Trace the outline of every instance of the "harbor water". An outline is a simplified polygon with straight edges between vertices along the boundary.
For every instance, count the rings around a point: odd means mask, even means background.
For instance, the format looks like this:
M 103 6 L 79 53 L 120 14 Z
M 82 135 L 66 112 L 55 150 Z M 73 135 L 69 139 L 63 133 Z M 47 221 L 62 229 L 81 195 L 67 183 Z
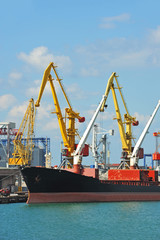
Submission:
M 160 229 L 159 225 L 160 215 L 160 202 L 122 202 L 120 203 L 89 203 L 45 204 L 27 205 L 26 203 L 4 204 L 0 204 L 0 240 L 10 240 L 8 239 L 17 240 L 53 240 L 90 240 L 125 240 L 160 239 Z

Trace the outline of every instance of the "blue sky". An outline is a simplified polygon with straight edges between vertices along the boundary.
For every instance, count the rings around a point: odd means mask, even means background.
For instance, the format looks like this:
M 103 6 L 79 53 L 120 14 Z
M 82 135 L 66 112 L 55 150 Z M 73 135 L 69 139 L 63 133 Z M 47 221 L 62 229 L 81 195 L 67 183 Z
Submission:
M 0 76 L 0 111 L 1 121 L 15 121 L 18 128 L 28 104 L 29 99 L 33 97 L 36 101 L 44 70 L 52 60 L 58 67 L 58 73 L 63 79 L 63 83 L 74 110 L 80 112 L 80 115 L 86 117 L 86 123 L 77 126 L 81 136 L 85 129 L 105 90 L 108 79 L 113 71 L 119 75 L 119 83 L 123 88 L 123 92 L 130 114 L 136 116 L 140 123 L 139 127 L 133 130 L 134 135 L 137 139 L 144 127 L 149 116 L 153 111 L 159 99 L 160 53 L 160 21 L 159 14 L 160 2 L 156 0 L 127 1 L 119 0 L 108 1 L 108 0 L 55 1 L 30 0 L 26 1 L 1 1 L 0 24 L 0 63 L 1 67 Z M 46 136 L 50 137 L 52 145 L 51 149 L 53 158 L 53 164 L 59 162 L 59 155 L 61 138 L 56 117 L 49 112 L 54 109 L 52 97 L 49 86 L 47 86 L 39 108 L 36 123 L 36 137 Z M 108 108 L 103 116 L 101 114 L 97 121 L 107 130 L 115 128 L 115 136 L 109 137 L 111 152 L 111 158 L 112 162 L 119 162 L 121 150 L 121 143 L 117 126 L 117 122 L 112 120 L 115 115 L 111 93 L 108 99 Z M 157 115 L 144 142 L 145 153 L 152 153 L 155 149 L 155 140 L 151 133 L 159 130 L 159 120 L 160 112 Z M 67 106 L 57 89 L 58 94 L 60 98 L 62 110 Z

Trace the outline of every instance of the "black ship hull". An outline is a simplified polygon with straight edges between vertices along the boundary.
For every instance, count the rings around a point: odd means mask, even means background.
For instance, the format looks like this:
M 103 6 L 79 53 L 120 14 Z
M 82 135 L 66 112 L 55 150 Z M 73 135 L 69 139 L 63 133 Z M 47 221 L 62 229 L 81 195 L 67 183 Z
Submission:
M 121 183 L 117 184 L 112 183 L 109 181 L 102 181 L 93 177 L 89 177 L 67 171 L 68 170 L 50 169 L 38 167 L 24 167 L 21 171 L 29 191 L 28 203 L 38 203 L 61 202 L 102 202 L 125 201 L 160 201 L 160 186 L 153 184 L 134 184 L 134 183 L 126 185 Z

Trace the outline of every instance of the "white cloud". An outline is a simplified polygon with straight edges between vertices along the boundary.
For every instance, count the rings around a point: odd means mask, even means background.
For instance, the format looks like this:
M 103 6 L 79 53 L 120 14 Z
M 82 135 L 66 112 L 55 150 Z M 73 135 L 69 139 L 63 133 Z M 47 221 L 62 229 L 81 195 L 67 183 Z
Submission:
M 49 129 L 49 125 L 48 121 L 50 121 L 53 117 L 53 122 L 56 122 L 57 120 L 51 113 L 53 110 L 54 106 L 51 104 L 41 104 L 41 106 L 40 107 L 36 109 L 35 127 L 36 129 L 38 125 L 38 131 L 40 131 L 46 129 L 48 130 Z M 19 105 L 14 106 L 9 112 L 8 114 L 8 118 L 17 123 L 17 126 L 20 126 L 21 121 L 22 121 L 26 111 L 29 104 L 29 100 L 27 103 L 27 101 Z M 55 125 L 55 123 L 53 124 Z M 53 126 L 51 127 L 53 128 Z
M 75 84 L 71 84 L 70 87 L 69 85 L 66 91 L 67 97 L 68 95 L 68 94 L 74 97 L 76 97 L 76 99 L 82 99 L 86 98 L 86 94 L 85 93 L 80 87 L 77 83 L 73 83 Z
M 38 99 L 38 95 L 40 87 L 38 86 L 36 87 L 32 87 L 26 90 L 26 92 L 27 96 L 32 96 L 30 97 L 36 98 L 37 97 Z
M 100 28 L 102 28 L 109 29 L 114 28 L 116 27 L 116 23 L 121 22 L 125 22 L 129 20 L 130 19 L 130 15 L 126 13 L 116 16 L 108 17 L 106 17 L 102 19 L 102 23 L 100 24 Z
M 11 117 L 21 118 L 21 121 L 26 111 L 29 104 L 29 101 L 27 101 L 19 105 L 14 106 L 9 112 L 8 115 Z M 37 109 L 37 114 L 36 112 L 37 117 L 36 115 L 37 120 L 39 120 L 43 119 L 43 120 L 50 117 L 53 106 L 52 104 L 43 104 L 38 108 Z
M 120 55 L 114 56 L 114 57 L 110 59 L 110 61 L 109 65 L 112 66 L 116 66 L 120 67 L 127 66 L 131 66 L 133 67 L 141 65 L 141 67 L 146 65 L 148 59 L 151 55 L 152 54 L 150 50 L 148 49 L 140 49 L 137 51 L 132 50 L 130 51 L 125 53 L 125 52 Z
M 33 83 L 33 87 L 31 87 L 26 90 L 27 96 L 31 96 L 37 98 L 38 98 L 38 95 L 40 90 L 41 82 L 43 81 L 39 80 L 35 80 Z M 44 92 L 45 93 L 49 93 L 50 95 L 51 91 L 50 86 L 48 81 L 45 87 Z
M 52 130 L 59 129 L 59 125 L 57 119 L 54 119 L 48 122 L 44 125 L 43 126 L 43 130 L 48 131 Z
M 126 13 L 116 16 L 109 17 L 105 17 L 104 20 L 108 22 L 121 22 L 128 21 L 130 19 L 130 15 Z
M 43 104 L 38 108 L 37 109 L 35 125 L 35 132 L 37 136 L 37 133 L 40 137 L 40 135 L 43 136 L 54 136 L 54 140 L 55 140 L 56 134 L 60 134 L 59 126 L 56 114 L 54 114 L 50 113 L 54 110 L 54 104 Z
M 99 112 L 99 113 L 98 117 L 100 122 L 102 121 L 109 120 L 113 120 L 113 119 L 116 115 L 115 113 L 107 111 L 103 111 L 105 112 Z M 97 105 L 92 105 L 90 110 L 86 111 L 85 115 L 86 117 L 86 119 L 91 119 L 93 116 L 97 108 Z
M 16 123 L 16 127 L 19 128 L 22 121 L 25 113 L 27 109 L 29 102 L 30 101 L 26 102 L 25 102 L 19 105 L 14 105 L 8 113 L 7 119 L 9 120 L 7 121 L 11 121 Z
M 9 76 L 9 80 L 8 81 L 11 86 L 16 86 L 14 85 L 18 82 L 16 81 L 22 78 L 22 73 L 15 71 L 14 71 L 10 73 Z
M 16 103 L 16 99 L 13 95 L 9 94 L 4 95 L 0 96 L 0 111 L 3 110 L 7 109 L 14 105 L 15 101 Z
M 156 29 L 150 30 L 148 35 L 143 39 L 136 39 L 118 38 L 102 40 L 97 41 L 85 46 L 78 46 L 76 50 L 79 59 L 82 58 L 83 60 L 83 65 L 86 67 L 80 69 L 80 73 L 84 76 L 98 76 L 105 71 L 111 69 L 115 70 L 120 67 L 121 68 L 131 67 L 131 68 L 135 67 L 139 68 L 146 67 L 160 67 L 160 25 Z
M 141 123 L 146 124 L 150 117 L 148 116 L 143 115 L 138 113 L 139 112 L 135 112 L 134 115 L 134 116 L 137 118 L 135 119 Z
M 18 72 L 12 72 L 9 74 L 9 78 L 16 80 L 21 79 L 22 75 L 22 73 Z
M 49 119 L 51 115 L 51 111 L 53 111 L 54 105 L 50 104 L 41 104 L 40 107 L 37 108 L 36 113 L 36 118 L 38 122 L 40 120 L 45 121 L 47 119 Z
M 29 97 L 34 97 L 32 98 L 36 99 L 38 98 L 39 90 L 40 92 L 41 82 L 43 81 L 39 80 L 35 80 L 33 83 L 33 86 L 27 89 L 26 90 L 26 95 Z M 43 99 L 43 95 L 52 95 L 51 86 L 50 88 L 49 80 L 46 84 L 42 97 Z M 58 81 L 55 80 L 54 83 L 54 85 L 57 95 L 60 91 L 60 87 Z
M 72 95 L 72 97 L 76 97 L 76 99 L 82 99 L 86 98 L 86 94 L 85 93 L 80 87 L 77 83 L 76 83 L 69 85 L 65 90 L 65 86 L 63 84 L 63 87 L 66 93 L 68 98 L 70 97 L 67 95 Z M 40 90 L 41 82 L 40 80 L 35 80 L 33 84 L 33 87 L 31 87 L 26 90 L 26 94 L 28 97 L 32 97 L 36 100 L 38 99 L 38 95 Z M 43 103 L 47 96 L 52 96 L 52 93 L 51 88 L 49 82 L 47 82 L 46 86 L 43 93 L 40 104 Z M 56 92 L 56 93 L 58 97 L 61 93 L 62 95 L 62 91 L 58 82 L 59 81 L 54 81 L 54 85 Z M 54 106 L 54 102 L 51 98 L 53 104 Z
M 116 25 L 114 23 L 110 22 L 108 22 L 104 21 L 101 25 L 100 23 L 100 28 L 109 29 L 115 28 Z
M 9 112 L 8 115 L 11 117 L 13 117 L 17 119 L 20 117 L 23 118 L 24 115 L 27 109 L 29 102 L 28 103 L 27 102 L 23 103 L 24 104 L 14 106 Z
M 160 26 L 158 26 L 157 29 L 150 29 L 149 32 L 149 39 L 151 43 L 152 41 L 155 45 L 156 42 L 156 44 L 160 44 Z
M 50 62 L 54 62 L 59 68 L 63 69 L 63 72 L 67 73 L 71 71 L 72 63 L 69 56 L 63 56 L 65 55 L 57 56 L 56 56 L 49 52 L 48 48 L 44 46 L 40 46 L 40 47 L 35 48 L 28 54 L 21 52 L 18 56 L 18 58 L 28 64 L 41 70 L 42 69 L 46 69 Z
M 98 76 L 99 75 L 99 71 L 97 69 L 93 68 L 82 68 L 81 71 L 81 75 L 85 77 L 92 76 Z

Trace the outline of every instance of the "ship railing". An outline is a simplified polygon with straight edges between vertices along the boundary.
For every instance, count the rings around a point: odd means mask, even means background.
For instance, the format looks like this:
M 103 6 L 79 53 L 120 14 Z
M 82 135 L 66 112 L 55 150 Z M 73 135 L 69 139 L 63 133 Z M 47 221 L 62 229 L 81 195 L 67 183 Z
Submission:
M 101 183 L 108 184 L 116 184 L 123 185 L 138 186 L 146 186 L 159 185 L 159 182 L 142 181 L 136 181 L 120 180 L 101 180 Z

